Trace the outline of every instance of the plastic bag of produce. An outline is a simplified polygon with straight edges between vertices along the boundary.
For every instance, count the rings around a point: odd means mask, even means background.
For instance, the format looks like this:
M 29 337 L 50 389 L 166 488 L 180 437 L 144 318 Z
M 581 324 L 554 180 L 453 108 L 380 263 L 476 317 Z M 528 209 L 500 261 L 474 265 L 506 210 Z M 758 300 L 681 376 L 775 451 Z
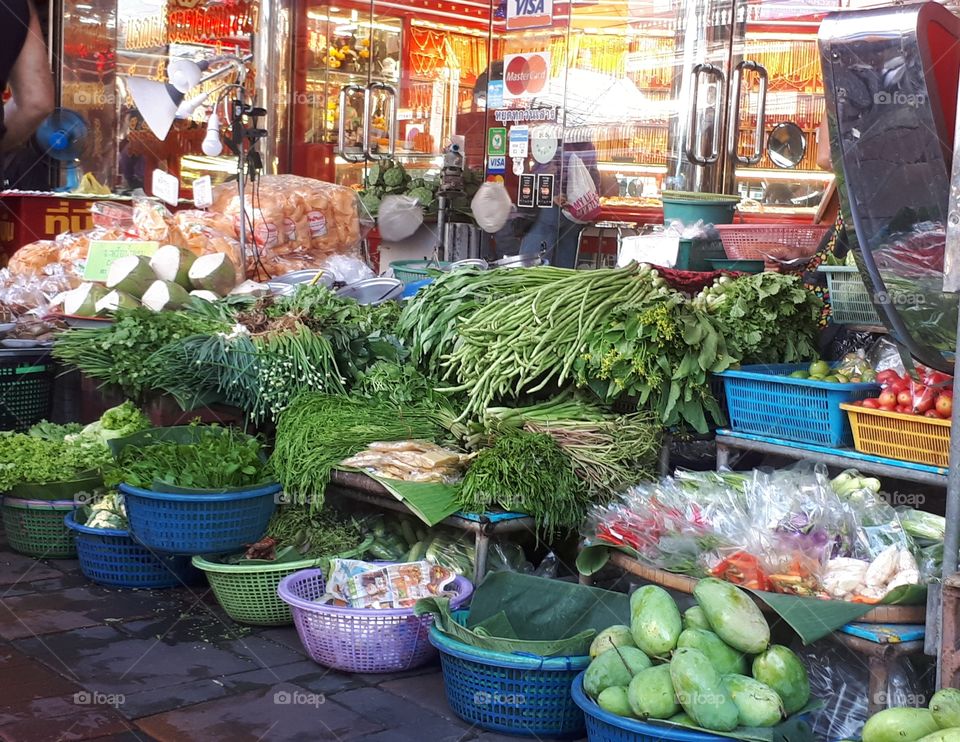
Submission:
M 383 240 L 390 242 L 400 241 L 414 234 L 423 223 L 423 207 L 417 199 L 409 196 L 399 195 L 389 195 L 384 197 L 380 205 L 377 220 L 378 229 Z
M 568 160 L 566 179 L 567 184 L 566 203 L 561 212 L 570 220 L 579 223 L 591 223 L 599 218 L 601 211 L 599 196 L 596 185 L 588 169 L 580 157 L 576 154 L 571 154 Z
M 512 203 L 509 195 L 502 183 L 486 182 L 481 185 L 471 203 L 471 209 L 478 226 L 487 233 L 494 234 L 504 227 L 511 213 Z

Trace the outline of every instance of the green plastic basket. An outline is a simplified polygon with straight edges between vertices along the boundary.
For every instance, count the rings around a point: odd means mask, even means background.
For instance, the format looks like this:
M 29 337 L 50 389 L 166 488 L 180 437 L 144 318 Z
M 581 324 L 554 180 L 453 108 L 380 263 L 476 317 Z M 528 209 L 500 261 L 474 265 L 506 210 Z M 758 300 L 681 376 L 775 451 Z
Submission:
M 50 417 L 53 395 L 54 366 L 48 350 L 38 350 L 0 349 L 0 430 L 25 430 L 43 419 Z
M 857 267 L 851 266 L 821 266 L 817 269 L 826 275 L 831 314 L 831 321 L 835 324 L 848 324 L 878 326 L 883 325 Z
M 706 224 L 729 224 L 733 222 L 735 208 L 741 199 L 736 195 L 673 191 L 663 191 L 661 195 L 664 214 L 664 224 L 668 224 L 675 219 L 686 225 L 691 225 L 701 220 Z
M 231 619 L 239 623 L 266 626 L 288 625 L 293 623 L 290 606 L 278 597 L 277 589 L 282 579 L 289 575 L 302 570 L 320 567 L 325 568 L 332 556 L 275 564 L 257 564 L 251 565 L 225 564 L 195 556 L 192 560 L 193 566 L 205 573 L 218 602 Z M 361 556 L 374 540 L 371 536 L 355 549 L 335 556 L 339 558 L 351 558 Z
M 405 284 L 405 285 L 423 280 L 429 277 L 431 271 L 435 271 L 442 270 L 450 266 L 450 262 L 431 260 L 403 260 L 390 262 L 390 267 L 393 271 L 395 278 Z
M 65 515 L 76 509 L 76 503 L 72 501 L 52 501 L 24 500 L 5 496 L 2 503 L 2 518 L 8 544 L 14 551 L 37 558 L 75 558 L 77 553 L 73 533 L 64 523 Z

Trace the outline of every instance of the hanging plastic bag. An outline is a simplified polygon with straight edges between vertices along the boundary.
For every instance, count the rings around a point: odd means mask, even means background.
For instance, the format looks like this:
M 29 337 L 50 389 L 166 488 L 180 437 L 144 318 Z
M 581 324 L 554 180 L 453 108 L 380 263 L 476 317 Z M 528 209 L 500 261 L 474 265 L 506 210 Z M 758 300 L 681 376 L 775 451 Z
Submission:
M 596 185 L 588 169 L 579 156 L 574 153 L 569 158 L 567 181 L 566 203 L 561 211 L 569 220 L 582 224 L 594 222 L 599 218 L 601 212 L 599 196 Z
M 396 242 L 407 238 L 414 234 L 423 223 L 423 208 L 417 199 L 409 196 L 397 195 L 389 195 L 384 197 L 378 210 L 377 225 L 382 239 L 388 242 Z
M 508 220 L 512 209 L 512 204 L 509 194 L 502 183 L 490 182 L 485 182 L 480 187 L 471 202 L 472 213 L 479 227 L 487 233 L 493 234 L 501 230 Z

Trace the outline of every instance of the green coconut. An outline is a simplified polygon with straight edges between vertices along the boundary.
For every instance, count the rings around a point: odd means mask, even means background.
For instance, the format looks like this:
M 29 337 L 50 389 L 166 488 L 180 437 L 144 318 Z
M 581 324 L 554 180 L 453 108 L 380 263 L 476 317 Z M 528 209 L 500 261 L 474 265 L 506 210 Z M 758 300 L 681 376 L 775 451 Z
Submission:
M 238 282 L 236 267 L 225 253 L 212 253 L 197 258 L 189 269 L 188 273 L 191 285 L 195 289 L 211 291 L 219 296 L 225 296 L 235 287 Z
M 211 291 L 203 290 L 194 290 L 189 292 L 190 296 L 198 298 L 208 302 L 216 302 L 221 298 Z
M 189 301 L 189 295 L 185 289 L 177 283 L 171 281 L 155 280 L 143 295 L 142 302 L 144 306 L 155 311 L 179 309 Z
M 106 295 L 107 291 L 102 285 L 91 283 L 83 283 L 77 288 L 67 292 L 64 296 L 63 306 L 65 315 L 88 317 L 96 316 L 97 311 L 96 304 Z
M 137 298 L 141 298 L 149 286 L 156 280 L 156 276 L 150 266 L 149 258 L 142 256 L 135 256 L 131 255 L 119 258 L 110 265 L 107 276 L 106 285 L 107 289 L 116 289 Z
M 114 290 L 106 294 L 97 302 L 95 306 L 97 314 L 101 314 L 114 312 L 120 309 L 132 309 L 140 306 L 140 302 L 132 296 L 121 291 Z
M 189 250 L 173 245 L 164 245 L 158 249 L 150 259 L 150 266 L 158 279 L 175 282 L 188 290 L 190 289 L 189 269 L 197 259 L 196 255 Z

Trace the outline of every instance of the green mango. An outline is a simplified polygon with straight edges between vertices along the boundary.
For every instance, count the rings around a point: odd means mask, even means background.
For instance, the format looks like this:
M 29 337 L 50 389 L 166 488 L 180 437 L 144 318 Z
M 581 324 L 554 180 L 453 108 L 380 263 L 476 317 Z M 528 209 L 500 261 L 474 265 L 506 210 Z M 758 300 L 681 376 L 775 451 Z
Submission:
M 765 618 L 760 610 L 748 594 L 733 584 L 712 578 L 706 578 L 698 581 L 693 594 L 703 610 L 712 629 L 724 642 L 735 649 L 750 654 L 759 654 L 768 647 L 770 639 L 770 630 Z
M 933 715 L 928 709 L 906 708 L 891 708 L 879 712 L 870 718 L 865 724 L 861 734 L 862 742 L 915 742 L 938 731 L 938 727 Z
M 631 621 L 631 633 L 637 647 L 651 657 L 667 657 L 675 647 L 682 629 L 682 620 L 675 602 L 668 592 L 659 586 L 650 585 L 639 588 L 630 597 Z
M 788 715 L 795 713 L 808 704 L 810 697 L 810 687 L 807 672 L 800 660 L 791 650 L 781 645 L 775 645 L 753 659 L 752 673 L 754 678 L 770 687 L 777 692 L 783 702 L 784 708 Z
M 643 652 L 634 647 L 616 647 L 601 654 L 591 662 L 584 674 L 584 690 L 592 699 L 597 699 L 602 691 L 613 686 L 628 686 L 633 676 L 642 670 L 651 666 L 651 661 Z
M 750 677 L 740 674 L 726 674 L 722 679 L 724 686 L 739 709 L 739 722 L 741 726 L 754 727 L 771 727 L 776 725 L 784 718 L 785 714 L 781 698 L 772 688 Z
M 669 665 L 663 664 L 640 671 L 631 681 L 627 690 L 627 695 L 633 715 L 641 719 L 668 719 L 680 711 L 680 707 L 677 701 L 671 677 L 671 670 Z
M 721 676 L 732 673 L 744 675 L 748 672 L 747 660 L 745 655 L 727 645 L 714 632 L 701 629 L 686 629 L 681 634 L 678 640 L 677 646 L 698 649 L 706 655 Z
M 696 726 L 695 721 L 685 712 L 681 712 L 667 720 L 676 724 L 680 724 L 688 726 Z
M 680 704 L 699 727 L 710 730 L 729 732 L 739 725 L 739 710 L 726 690 L 719 675 L 705 654 L 694 648 L 678 648 L 674 653 L 670 664 L 671 678 Z
M 960 690 L 953 688 L 944 688 L 934 694 L 928 706 L 936 722 L 941 729 L 960 728 Z
M 632 717 L 631 706 L 628 700 L 627 688 L 620 686 L 611 686 L 602 691 L 597 698 L 597 704 L 604 710 L 619 716 Z
M 698 604 L 686 610 L 683 615 L 683 619 L 682 623 L 683 629 L 689 629 L 693 628 L 713 631 L 709 623 L 703 610 Z
M 589 649 L 589 655 L 591 659 L 594 659 L 605 651 L 615 646 L 625 646 L 636 647 L 629 627 L 624 625 L 615 625 L 607 628 L 600 632 L 594 639 Z
M 960 742 L 960 728 L 945 728 L 937 731 L 921 738 L 918 742 Z

